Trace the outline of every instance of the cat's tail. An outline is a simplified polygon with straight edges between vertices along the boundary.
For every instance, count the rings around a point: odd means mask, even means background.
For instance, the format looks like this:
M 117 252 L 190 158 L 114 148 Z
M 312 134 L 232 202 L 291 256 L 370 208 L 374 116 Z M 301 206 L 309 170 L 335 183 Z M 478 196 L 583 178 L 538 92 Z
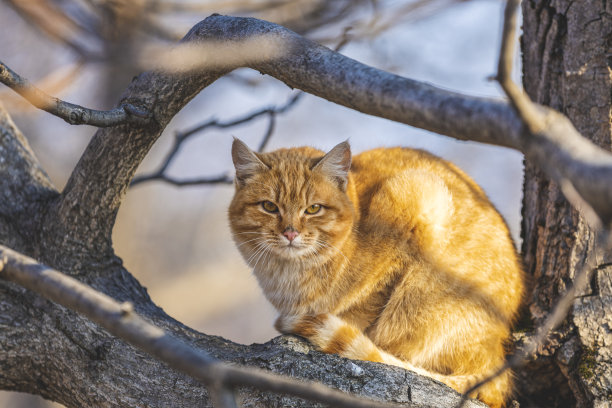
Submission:
M 318 314 L 320 315 L 296 316 L 281 316 L 276 322 L 275 326 L 281 333 L 295 334 L 307 339 L 322 351 L 328 353 L 335 353 L 347 358 L 383 363 L 400 367 L 441 382 L 462 393 L 487 376 L 487 373 L 452 375 L 446 375 L 430 371 L 402 360 L 381 349 L 359 329 L 332 314 Z M 486 384 L 473 393 L 470 397 L 479 399 L 493 407 L 502 407 L 511 389 L 511 374 L 506 372 L 494 380 Z

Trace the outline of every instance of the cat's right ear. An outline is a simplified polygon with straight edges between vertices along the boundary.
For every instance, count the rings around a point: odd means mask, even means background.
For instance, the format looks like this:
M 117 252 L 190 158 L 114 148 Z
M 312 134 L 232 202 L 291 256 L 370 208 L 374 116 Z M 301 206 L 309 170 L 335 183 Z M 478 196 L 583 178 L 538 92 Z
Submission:
M 262 171 L 269 169 L 246 144 L 237 138 L 234 138 L 232 146 L 232 157 L 236 172 L 236 177 L 237 185 L 240 186 L 244 185 L 245 180 Z

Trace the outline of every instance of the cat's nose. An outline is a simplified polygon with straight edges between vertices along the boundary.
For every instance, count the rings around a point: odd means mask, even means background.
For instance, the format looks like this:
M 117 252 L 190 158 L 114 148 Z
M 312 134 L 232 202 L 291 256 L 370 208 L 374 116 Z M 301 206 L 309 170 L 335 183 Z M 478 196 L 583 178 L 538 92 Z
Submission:
M 298 230 L 297 232 L 293 227 L 287 227 L 283 233 L 283 234 L 291 243 L 299 234 Z

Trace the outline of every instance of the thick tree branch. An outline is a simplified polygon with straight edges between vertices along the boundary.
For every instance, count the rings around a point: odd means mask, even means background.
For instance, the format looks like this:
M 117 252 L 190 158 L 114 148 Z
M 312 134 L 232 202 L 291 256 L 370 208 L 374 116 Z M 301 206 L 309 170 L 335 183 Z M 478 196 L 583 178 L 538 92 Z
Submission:
M 291 395 L 341 408 L 377 407 L 389 408 L 397 405 L 355 397 L 313 382 L 300 381 L 267 373 L 260 370 L 244 367 L 232 366 L 219 362 L 205 353 L 190 346 L 145 320 L 136 313 L 131 302 L 119 303 L 103 293 L 98 292 L 74 279 L 39 263 L 32 259 L 0 245 L 0 277 L 16 283 L 36 292 L 61 305 L 86 316 L 116 336 L 141 349 L 172 367 L 193 377 L 214 389 L 214 399 L 223 407 L 236 407 L 233 395 L 229 390 L 241 386 L 249 386 L 265 391 Z M 416 407 L 416 404 L 408 403 L 403 406 Z
M 31 248 L 35 241 L 36 226 L 40 223 L 43 211 L 41 207 L 42 203 L 59 195 L 35 156 L 23 134 L 19 131 L 0 102 L 0 236 L 4 235 L 8 238 L 5 244 Z

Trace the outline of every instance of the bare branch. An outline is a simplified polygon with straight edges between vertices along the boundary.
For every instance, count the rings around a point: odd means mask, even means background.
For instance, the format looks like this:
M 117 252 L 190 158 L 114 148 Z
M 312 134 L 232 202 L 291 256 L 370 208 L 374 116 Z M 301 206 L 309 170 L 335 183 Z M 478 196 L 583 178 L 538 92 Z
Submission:
M 176 141 L 174 145 L 182 143 L 189 138 L 197 133 L 204 131 L 210 128 L 224 129 L 236 126 L 249 122 L 254 119 L 264 115 L 277 114 L 283 114 L 292 108 L 299 100 L 303 94 L 302 92 L 298 92 L 291 97 L 285 104 L 277 107 L 267 107 L 248 114 L 233 120 L 222 122 L 216 119 L 209 120 L 192 128 L 176 134 Z M 168 158 L 172 160 L 172 156 Z
M 285 104 L 277 107 L 270 107 L 264 108 L 233 120 L 222 122 L 216 119 L 212 119 L 205 122 L 185 131 L 177 133 L 175 136 L 173 145 L 162 163 L 157 170 L 149 174 L 136 176 L 130 184 L 131 187 L 144 182 L 158 180 L 178 186 L 186 186 L 210 184 L 230 184 L 234 181 L 226 175 L 215 177 L 208 177 L 189 180 L 178 180 L 171 177 L 166 174 L 168 168 L 177 156 L 183 143 L 191 137 L 211 128 L 225 129 L 237 126 L 251 121 L 261 116 L 268 115 L 270 118 L 270 123 L 259 147 L 260 152 L 264 150 L 271 137 L 275 127 L 275 116 L 286 112 L 292 108 L 299 100 L 304 93 L 298 92 L 291 97 Z
M 85 62 L 79 59 L 78 61 L 68 64 L 48 73 L 43 77 L 36 81 L 34 85 L 38 88 L 43 89 L 48 93 L 59 95 L 63 93 L 74 83 L 76 78 L 83 72 Z M 0 90 L 0 99 L 4 105 L 8 110 L 13 112 L 18 111 L 36 110 L 36 107 L 7 87 L 8 88 Z
M 30 82 L 13 71 L 10 68 L 0 61 L 0 81 L 16 92 L 33 105 L 63 119 L 70 124 L 75 125 L 87 124 L 98 127 L 107 127 L 127 123 L 144 123 L 148 117 L 148 113 L 142 109 L 130 104 L 125 104 L 118 108 L 108 111 L 103 111 L 95 110 L 72 104 L 50 96 L 34 86 Z
M 516 11 L 521 0 L 508 0 L 505 8 L 502 38 L 498 68 L 497 79 L 510 101 L 512 105 L 528 128 L 531 134 L 539 133 L 545 129 L 545 124 L 541 114 L 536 110 L 536 106 L 532 103 L 527 95 L 511 79 L 512 66 L 514 57 L 514 50 L 517 20 L 517 15 Z
M 223 175 L 215 177 L 209 177 L 189 179 L 176 179 L 164 174 L 155 173 L 148 175 L 135 177 L 130 186 L 132 186 L 150 181 L 161 181 L 178 187 L 214 184 L 233 184 L 233 179 L 227 175 Z
M 239 386 L 250 386 L 261 390 L 290 395 L 342 408 L 377 407 L 384 408 L 397 407 L 397 405 L 355 397 L 327 387 L 319 383 L 300 381 L 251 368 L 226 365 L 212 358 L 202 351 L 190 346 L 148 322 L 134 312 L 133 307 L 129 302 L 119 303 L 108 296 L 62 273 L 38 263 L 33 259 L 18 253 L 4 246 L 0 246 L 0 277 L 25 287 L 61 305 L 84 315 L 118 337 L 146 352 L 177 370 L 187 374 L 207 385 L 227 390 Z M 221 391 L 223 401 L 227 402 L 227 391 Z
M 269 122 L 267 130 L 263 138 L 258 147 L 257 151 L 259 152 L 263 152 L 267 146 L 275 129 L 276 121 L 276 115 L 273 111 L 269 115 Z

